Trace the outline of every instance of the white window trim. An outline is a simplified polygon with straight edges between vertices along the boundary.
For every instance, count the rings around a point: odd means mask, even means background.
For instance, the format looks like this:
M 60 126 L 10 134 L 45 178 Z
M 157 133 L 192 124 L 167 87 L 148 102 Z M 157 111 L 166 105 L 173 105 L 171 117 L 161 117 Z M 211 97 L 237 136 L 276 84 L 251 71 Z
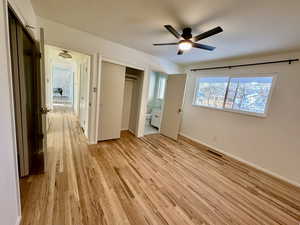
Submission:
M 269 112 L 269 108 L 274 89 L 275 85 L 277 81 L 278 74 L 276 73 L 266 73 L 254 74 L 248 75 L 251 73 L 247 73 L 247 75 L 237 74 L 232 75 L 228 76 L 224 75 L 214 76 L 209 75 L 205 76 L 197 76 L 195 84 L 194 93 L 192 104 L 192 106 L 197 107 L 215 110 L 228 112 L 235 113 L 262 118 L 266 118 L 268 116 Z M 224 107 L 226 100 L 226 95 L 225 93 L 224 105 L 223 103 L 223 108 L 218 108 L 210 106 L 199 105 L 195 104 L 196 96 L 199 86 L 198 84 L 200 79 L 206 77 L 229 77 L 229 81 L 228 81 L 226 93 L 227 93 L 228 87 L 230 83 L 230 79 L 232 78 L 253 77 L 266 77 L 266 76 L 274 78 L 272 80 L 272 84 L 270 90 L 267 102 L 265 108 L 265 112 L 263 113 L 258 113 L 245 111 L 241 110 L 229 109 L 224 108 Z

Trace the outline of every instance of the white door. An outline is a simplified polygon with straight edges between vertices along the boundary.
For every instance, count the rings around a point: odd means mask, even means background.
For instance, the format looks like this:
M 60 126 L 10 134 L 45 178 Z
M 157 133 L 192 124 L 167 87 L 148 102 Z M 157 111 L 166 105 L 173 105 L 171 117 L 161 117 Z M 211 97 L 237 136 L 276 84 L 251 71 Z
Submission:
M 169 75 L 167 80 L 166 91 L 165 90 L 164 105 L 162 119 L 160 129 L 160 133 L 175 140 L 177 140 L 181 122 L 182 112 L 182 107 L 184 95 L 186 79 L 186 75 Z
M 79 92 L 79 111 L 80 125 L 84 130 L 85 126 L 85 109 L 86 97 L 85 95 L 86 91 L 86 87 L 87 81 L 86 83 L 87 78 L 85 72 L 85 68 L 84 64 L 80 64 L 80 78 L 79 87 L 80 85 Z
M 101 74 L 100 97 L 100 108 L 98 138 L 99 141 L 120 138 L 120 135 L 122 123 L 122 119 L 123 99 L 125 79 L 125 67 L 123 66 L 106 62 L 103 62 L 101 68 Z
M 84 129 L 84 133 L 87 137 L 88 135 L 88 122 L 89 116 L 88 118 L 89 104 L 89 93 L 90 73 L 90 65 L 89 67 L 90 60 L 88 59 L 86 59 L 85 63 L 80 66 L 80 81 L 79 108 L 80 124 L 83 129 Z

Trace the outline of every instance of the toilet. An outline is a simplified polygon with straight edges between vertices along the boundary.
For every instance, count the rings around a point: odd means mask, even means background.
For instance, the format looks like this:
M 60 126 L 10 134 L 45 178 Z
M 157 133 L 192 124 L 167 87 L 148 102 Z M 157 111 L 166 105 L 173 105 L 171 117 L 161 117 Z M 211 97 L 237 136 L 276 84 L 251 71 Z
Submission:
M 151 121 L 152 115 L 151 113 L 146 113 L 146 122 L 149 126 Z

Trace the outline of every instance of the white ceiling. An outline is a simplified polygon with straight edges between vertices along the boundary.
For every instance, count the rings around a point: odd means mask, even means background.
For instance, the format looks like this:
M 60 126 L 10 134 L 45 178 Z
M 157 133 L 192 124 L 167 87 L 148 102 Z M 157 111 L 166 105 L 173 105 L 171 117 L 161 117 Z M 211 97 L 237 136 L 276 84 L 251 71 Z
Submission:
M 97 35 L 101 37 L 145 52 L 153 55 L 163 57 L 177 63 L 185 64 L 203 61 L 262 54 L 300 49 L 300 0 L 294 0 L 183 0 L 67 0 L 32 0 L 35 11 L 40 16 Z M 163 24 L 170 24 L 178 29 L 188 26 L 192 27 L 195 35 L 220 25 L 224 30 L 224 32 L 204 40 L 200 43 L 212 45 L 218 48 L 212 52 L 195 49 L 181 56 L 176 55 L 176 46 L 153 47 L 152 43 L 169 42 L 177 41 L 174 37 L 164 29 Z
M 89 57 L 90 56 L 74 51 L 68 50 L 69 49 L 64 49 L 49 45 L 46 45 L 45 48 L 45 52 L 46 56 L 52 59 L 56 59 L 54 60 L 59 61 L 66 63 L 73 63 L 77 60 L 78 61 L 84 61 L 88 59 Z M 72 55 L 72 58 L 70 59 L 65 59 L 59 56 L 59 53 L 63 51 L 61 50 L 66 50 Z

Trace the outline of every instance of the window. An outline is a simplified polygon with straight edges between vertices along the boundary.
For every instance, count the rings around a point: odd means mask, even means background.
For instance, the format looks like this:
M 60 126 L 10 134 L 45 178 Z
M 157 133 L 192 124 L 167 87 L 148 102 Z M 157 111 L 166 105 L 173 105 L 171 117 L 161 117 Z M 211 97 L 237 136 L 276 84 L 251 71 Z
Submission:
M 264 114 L 272 84 L 273 78 L 271 77 L 245 77 L 243 78 L 231 78 L 230 81 L 225 106 L 226 109 L 230 109 L 242 111 L 251 112 L 262 114 Z
M 269 97 L 273 82 L 273 77 L 271 76 L 269 77 L 209 77 L 199 78 L 197 82 L 195 96 L 193 104 L 199 106 L 203 106 L 227 110 L 231 111 L 242 112 L 250 113 L 256 115 L 265 115 Z
M 166 83 L 166 77 L 164 76 L 160 76 L 159 79 L 158 83 L 157 96 L 158 99 L 164 99 L 164 95 Z
M 227 87 L 229 78 L 227 77 L 208 77 L 204 78 L 199 78 L 198 80 L 197 89 L 195 97 L 194 102 L 195 105 L 211 107 L 216 108 L 223 108 L 224 101 Z

